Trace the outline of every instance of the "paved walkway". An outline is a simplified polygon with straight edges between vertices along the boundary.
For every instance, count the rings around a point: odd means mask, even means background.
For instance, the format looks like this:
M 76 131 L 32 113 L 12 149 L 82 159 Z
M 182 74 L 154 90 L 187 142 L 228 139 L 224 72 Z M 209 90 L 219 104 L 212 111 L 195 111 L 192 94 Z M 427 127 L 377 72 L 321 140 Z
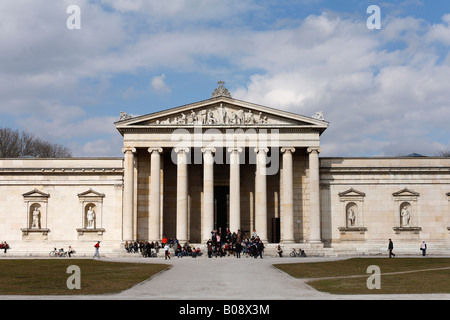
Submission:
M 233 257 L 215 258 L 186 258 L 172 258 L 169 262 L 172 267 L 154 278 L 118 295 L 119 298 L 126 298 L 137 297 L 147 299 L 200 299 L 204 300 L 213 299 L 225 300 L 234 299 L 260 300 L 293 299 L 305 299 L 315 296 L 320 299 L 327 296 L 311 288 L 302 282 L 271 266 L 281 261 L 286 262 L 292 259 L 285 259 L 267 258 L 263 259 L 245 258 L 238 259 Z
M 161 258 L 152 259 L 136 258 L 107 258 L 102 260 L 110 261 L 150 263 L 162 263 L 171 265 L 171 268 L 136 286 L 119 294 L 94 296 L 36 296 L 26 297 L 30 299 L 50 299 L 54 300 L 79 299 L 137 300 L 141 299 L 150 300 L 313 300 L 364 299 L 370 300 L 379 299 L 391 300 L 395 299 L 410 300 L 438 299 L 443 300 L 450 300 L 450 294 L 408 295 L 355 295 L 347 296 L 322 293 L 310 287 L 303 280 L 295 279 L 272 266 L 277 263 L 306 262 L 338 260 L 341 258 L 278 258 L 268 257 L 263 259 L 245 258 L 238 259 L 233 257 L 213 258 L 200 257 L 195 259 L 187 257 L 181 258 L 172 257 L 169 261 Z M 0 296 L 0 299 L 24 299 L 24 296 Z

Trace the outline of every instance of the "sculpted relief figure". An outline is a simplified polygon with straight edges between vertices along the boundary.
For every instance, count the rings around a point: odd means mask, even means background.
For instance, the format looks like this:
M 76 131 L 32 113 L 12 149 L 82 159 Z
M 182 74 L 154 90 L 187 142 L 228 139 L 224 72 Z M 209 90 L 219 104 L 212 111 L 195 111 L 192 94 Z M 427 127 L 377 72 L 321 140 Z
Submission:
M 212 110 L 211 109 L 207 111 L 207 116 L 206 120 L 207 124 L 217 124 L 217 121 Z
M 253 115 L 251 110 L 248 110 L 247 114 L 246 112 L 245 115 L 245 123 L 248 124 L 254 124 L 255 122 L 254 115 Z
M 39 207 L 35 207 L 32 216 L 32 228 L 35 229 L 39 229 L 40 227 L 40 212 L 38 208 Z
M 227 114 L 227 123 L 231 124 L 235 124 L 237 123 L 237 119 L 236 114 L 235 112 L 229 111 Z
M 177 124 L 186 124 L 186 115 L 183 113 L 181 113 L 181 117 L 179 119 L 178 117 Z
M 187 124 L 196 124 L 196 114 L 192 109 L 191 112 L 187 117 Z
M 268 123 L 267 118 L 267 116 L 263 116 L 261 112 L 260 111 L 259 116 L 258 124 L 266 124 Z
M 245 123 L 245 119 L 244 112 L 242 109 L 238 111 L 236 115 L 237 119 L 237 124 L 243 124 Z
M 88 223 L 87 225 L 87 229 L 94 229 L 95 227 L 95 214 L 91 207 L 89 207 L 89 210 L 87 212 L 87 219 Z
M 197 115 L 197 124 L 205 124 L 206 122 L 206 110 L 204 110 L 200 111 Z
M 224 124 L 226 121 L 227 113 L 225 109 L 221 103 L 220 107 L 217 108 L 218 113 L 217 122 L 219 124 Z

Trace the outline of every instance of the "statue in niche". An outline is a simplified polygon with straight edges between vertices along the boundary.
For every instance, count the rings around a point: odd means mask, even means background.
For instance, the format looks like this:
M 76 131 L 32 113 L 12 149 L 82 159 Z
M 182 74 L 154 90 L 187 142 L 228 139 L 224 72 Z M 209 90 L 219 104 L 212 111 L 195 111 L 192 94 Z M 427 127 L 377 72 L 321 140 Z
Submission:
M 410 213 L 408 209 L 408 206 L 405 205 L 402 209 L 401 212 L 401 227 L 410 227 Z
M 91 207 L 89 207 L 89 210 L 87 212 L 87 220 L 88 224 L 87 225 L 87 229 L 94 229 L 95 227 L 95 214 Z
M 350 207 L 347 212 L 348 227 L 354 227 L 355 225 L 356 220 L 356 216 L 352 207 Z
M 39 207 L 35 207 L 33 212 L 32 215 L 32 229 L 39 229 L 40 227 L 40 212 L 38 208 Z

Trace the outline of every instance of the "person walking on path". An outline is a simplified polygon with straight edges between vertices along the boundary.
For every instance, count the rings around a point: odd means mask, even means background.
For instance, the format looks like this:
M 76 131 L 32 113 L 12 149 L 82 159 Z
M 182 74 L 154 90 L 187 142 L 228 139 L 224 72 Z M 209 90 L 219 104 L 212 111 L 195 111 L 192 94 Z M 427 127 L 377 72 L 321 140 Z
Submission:
M 390 259 L 393 255 L 395 258 L 395 254 L 393 252 L 393 243 L 391 239 L 389 239 L 389 243 L 388 247 L 389 253 L 389 257 Z
M 95 253 L 93 257 L 93 259 L 97 256 L 99 260 L 100 258 L 99 251 L 100 245 L 100 241 L 99 241 L 94 245 L 95 249 Z
M 170 248 L 169 245 L 167 243 L 167 241 L 164 247 L 165 253 L 165 259 L 166 261 L 168 257 L 170 260 L 170 250 L 169 252 Z
M 427 246 L 424 240 L 421 245 L 420 249 L 422 252 L 422 256 L 426 256 L 426 252 Z

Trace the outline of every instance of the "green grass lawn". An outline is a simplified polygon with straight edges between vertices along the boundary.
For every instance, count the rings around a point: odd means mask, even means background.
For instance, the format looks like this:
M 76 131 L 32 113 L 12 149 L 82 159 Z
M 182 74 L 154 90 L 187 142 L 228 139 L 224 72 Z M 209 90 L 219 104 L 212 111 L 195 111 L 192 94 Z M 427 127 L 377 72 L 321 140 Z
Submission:
M 159 264 L 137 263 L 121 263 L 101 261 L 95 261 L 91 259 L 59 259 L 22 259 L 0 260 L 0 295 L 86 295 L 118 293 L 146 280 L 169 267 L 168 265 Z M 67 272 L 67 268 L 71 265 L 75 265 L 80 268 L 81 290 L 75 289 L 69 290 L 66 283 L 68 278 L 73 274 Z
M 395 258 L 391 259 L 383 258 L 355 258 L 347 260 L 309 263 L 278 264 L 274 266 L 296 278 L 309 279 L 315 279 L 308 282 L 309 285 L 320 291 L 336 294 L 418 294 L 441 293 L 450 293 L 450 258 Z M 366 280 L 373 274 L 367 274 L 367 268 L 372 265 L 377 265 L 381 271 L 381 289 L 375 289 L 371 290 L 367 288 Z M 448 269 L 424 271 L 430 269 L 438 269 L 440 268 L 448 268 Z M 351 277 L 360 275 L 362 277 Z M 409 273 L 399 273 L 401 272 L 411 272 Z M 398 273 L 396 274 L 386 274 L 388 273 Z M 320 280 L 316 278 L 325 278 Z

